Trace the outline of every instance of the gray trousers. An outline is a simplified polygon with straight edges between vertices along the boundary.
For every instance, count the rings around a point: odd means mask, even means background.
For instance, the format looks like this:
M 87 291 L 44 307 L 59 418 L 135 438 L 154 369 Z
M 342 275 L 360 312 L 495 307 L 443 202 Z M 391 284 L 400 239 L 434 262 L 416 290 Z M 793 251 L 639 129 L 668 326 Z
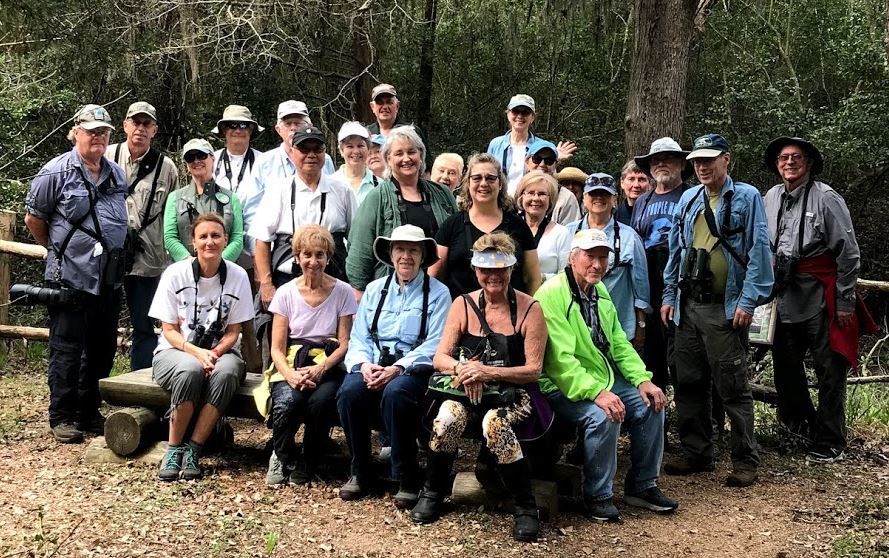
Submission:
M 217 361 L 213 373 L 206 377 L 200 362 L 194 357 L 181 350 L 170 348 L 156 353 L 152 363 L 154 380 L 164 389 L 171 392 L 171 403 L 170 412 L 182 403 L 189 401 L 193 402 L 197 411 L 205 402 L 211 404 L 223 413 L 246 375 L 245 363 L 237 353 L 229 352 L 221 356 Z
M 731 455 L 734 469 L 754 469 L 758 467 L 759 460 L 754 433 L 754 418 L 752 394 L 747 375 L 746 330 L 733 329 L 731 321 L 726 320 L 723 303 L 705 304 L 683 300 L 681 323 L 676 330 L 674 355 L 677 373 L 675 400 L 678 417 L 678 427 L 682 447 L 689 459 L 696 462 L 711 463 L 714 459 L 711 385 L 715 386 L 731 425 Z
M 819 314 L 801 323 L 778 323 L 772 350 L 774 369 L 774 381 L 778 396 L 778 409 L 780 421 L 791 430 L 812 442 L 815 450 L 844 450 L 846 445 L 845 403 L 846 385 L 849 363 L 840 355 L 830 348 L 826 310 L 822 310 Z M 809 350 L 812 355 L 815 374 L 818 380 L 818 407 L 816 411 L 811 399 L 803 360 Z

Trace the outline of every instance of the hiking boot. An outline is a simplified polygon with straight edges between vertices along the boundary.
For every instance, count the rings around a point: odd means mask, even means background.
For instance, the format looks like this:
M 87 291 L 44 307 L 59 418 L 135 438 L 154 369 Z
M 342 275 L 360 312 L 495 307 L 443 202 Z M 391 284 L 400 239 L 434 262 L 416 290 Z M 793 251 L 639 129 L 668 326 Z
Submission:
M 304 485 L 309 483 L 314 476 L 309 466 L 304 462 L 298 462 L 295 468 L 291 472 L 289 476 L 289 483 L 297 485 Z
M 379 456 L 379 460 L 382 462 L 387 463 L 391 461 L 391 456 L 392 450 L 391 446 L 384 446 L 380 448 Z
M 687 475 L 704 472 L 712 472 L 715 468 L 714 463 L 710 461 L 692 460 L 685 456 L 681 456 L 664 464 L 664 473 L 671 475 Z
M 655 486 L 641 492 L 630 494 L 625 494 L 624 501 L 629 505 L 647 509 L 657 513 L 666 514 L 674 512 L 679 506 L 678 502 L 664 495 L 658 487 Z
M 528 507 L 515 505 L 514 514 L 514 523 L 512 532 L 514 540 L 522 542 L 533 542 L 537 540 L 539 532 L 539 512 L 537 507 Z
M 76 427 L 73 423 L 67 422 L 63 422 L 51 427 L 51 430 L 54 438 L 60 443 L 79 443 L 83 441 L 83 432 Z
M 441 494 L 426 487 L 424 487 L 419 494 L 416 504 L 410 512 L 410 516 L 413 522 L 419 524 L 427 524 L 435 522 L 441 517 L 442 511 L 443 498 Z
M 161 481 L 169 482 L 178 480 L 181 471 L 182 459 L 185 449 L 183 445 L 175 446 L 168 446 L 165 453 L 161 461 L 158 477 Z
M 842 449 L 832 448 L 814 448 L 807 453 L 806 458 L 806 462 L 823 463 L 825 464 L 832 463 L 845 459 L 845 454 Z
M 78 421 L 76 427 L 84 433 L 90 433 L 100 435 L 104 435 L 105 418 L 101 414 L 97 414 L 88 420 L 84 421 Z
M 363 498 L 367 493 L 366 489 L 359 480 L 358 475 L 352 475 L 349 480 L 339 490 L 339 496 L 342 500 L 347 501 L 357 500 Z
M 273 451 L 269 461 L 268 470 L 266 476 L 266 484 L 271 487 L 276 486 L 286 485 L 288 480 L 288 473 L 283 462 L 279 460 L 275 453 Z
M 612 497 L 604 500 L 591 501 L 585 502 L 585 513 L 587 517 L 596 521 L 617 523 L 622 521 L 620 514 L 613 502 Z
M 747 487 L 752 485 L 756 480 L 758 475 L 756 469 L 745 468 L 741 469 L 735 468 L 725 481 L 725 485 L 731 487 Z
M 199 465 L 199 456 L 197 448 L 190 444 L 186 444 L 184 447 L 184 451 L 182 459 L 181 478 L 184 480 L 197 480 L 202 478 L 202 471 Z
M 403 510 L 406 509 L 412 509 L 417 505 L 419 497 L 419 491 L 415 483 L 403 481 L 399 483 L 399 489 L 393 498 L 393 502 L 396 508 Z

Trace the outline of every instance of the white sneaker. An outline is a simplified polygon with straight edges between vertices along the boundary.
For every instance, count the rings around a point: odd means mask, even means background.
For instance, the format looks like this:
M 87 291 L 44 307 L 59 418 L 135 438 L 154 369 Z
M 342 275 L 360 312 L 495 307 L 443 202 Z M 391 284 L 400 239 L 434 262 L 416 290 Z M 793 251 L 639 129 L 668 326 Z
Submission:
M 286 485 L 288 481 L 288 474 L 285 470 L 284 464 L 279 460 L 274 452 L 272 452 L 269 462 L 269 466 L 266 476 L 266 482 L 268 486 L 277 486 Z
M 391 453 L 392 449 L 391 446 L 385 446 L 381 448 L 379 455 L 379 459 L 384 462 L 388 462 L 391 461 Z

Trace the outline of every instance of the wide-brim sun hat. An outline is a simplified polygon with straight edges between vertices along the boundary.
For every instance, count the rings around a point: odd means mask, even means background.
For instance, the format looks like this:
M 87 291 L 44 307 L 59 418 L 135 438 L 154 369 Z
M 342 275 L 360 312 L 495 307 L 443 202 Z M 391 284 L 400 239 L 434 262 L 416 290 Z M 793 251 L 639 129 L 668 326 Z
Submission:
M 565 167 L 556 174 L 555 177 L 558 182 L 569 181 L 579 182 L 583 184 L 589 176 L 580 169 L 576 167 Z
M 245 122 L 253 124 L 256 128 L 257 133 L 264 131 L 265 128 L 259 125 L 253 117 L 251 112 L 247 107 L 240 105 L 229 105 L 224 109 L 222 117 L 218 120 L 217 125 L 210 131 L 214 134 L 220 134 L 220 128 L 224 123 L 231 122 Z
M 675 154 L 676 158 L 681 158 L 684 162 L 681 176 L 683 180 L 687 179 L 693 175 L 694 171 L 692 163 L 685 158 L 691 153 L 682 149 L 678 142 L 669 137 L 665 137 L 655 140 L 651 145 L 647 154 L 634 157 L 634 161 L 639 168 L 649 176 L 653 176 L 650 169 L 650 161 L 653 156 L 657 154 Z
M 424 258 L 419 267 L 424 269 L 436 263 L 439 259 L 437 252 L 437 245 L 434 239 L 427 237 L 421 228 L 413 225 L 402 225 L 394 229 L 389 237 L 380 236 L 375 239 L 373 246 L 373 251 L 377 260 L 389 267 L 394 267 L 392 262 L 391 253 L 391 246 L 392 242 L 408 242 L 421 243 L 424 248 Z
M 783 148 L 789 145 L 793 145 L 798 146 L 812 163 L 810 174 L 815 175 L 820 174 L 823 169 L 823 157 L 819 150 L 809 141 L 799 137 L 794 137 L 782 136 L 772 140 L 766 147 L 764 155 L 764 162 L 766 167 L 776 174 L 779 174 L 777 166 L 777 158 Z

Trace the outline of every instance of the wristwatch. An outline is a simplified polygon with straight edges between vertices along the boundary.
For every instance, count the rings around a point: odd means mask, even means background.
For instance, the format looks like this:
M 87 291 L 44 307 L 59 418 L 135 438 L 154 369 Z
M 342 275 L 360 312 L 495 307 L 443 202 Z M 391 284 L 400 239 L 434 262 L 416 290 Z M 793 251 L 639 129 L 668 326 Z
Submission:
M 643 321 L 637 321 L 637 327 L 641 329 L 645 329 L 646 327 L 646 323 L 643 319 Z

